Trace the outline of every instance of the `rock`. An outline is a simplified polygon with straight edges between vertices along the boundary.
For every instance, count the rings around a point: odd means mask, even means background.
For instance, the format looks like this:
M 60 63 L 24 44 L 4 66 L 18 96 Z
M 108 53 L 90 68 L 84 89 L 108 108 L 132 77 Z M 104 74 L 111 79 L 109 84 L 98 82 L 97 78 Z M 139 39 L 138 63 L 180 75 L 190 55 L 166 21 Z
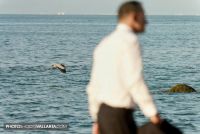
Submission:
M 177 84 L 177 85 L 173 87 L 168 91 L 171 93 L 186 93 L 195 92 L 197 91 L 193 88 L 185 84 Z

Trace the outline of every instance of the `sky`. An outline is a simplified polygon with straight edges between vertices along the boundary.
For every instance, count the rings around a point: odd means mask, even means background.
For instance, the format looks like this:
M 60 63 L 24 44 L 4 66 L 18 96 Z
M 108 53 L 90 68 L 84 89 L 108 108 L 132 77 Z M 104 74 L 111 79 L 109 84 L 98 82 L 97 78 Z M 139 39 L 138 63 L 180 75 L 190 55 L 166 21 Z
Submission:
M 116 14 L 116 12 L 120 4 L 127 0 L 0 0 L 0 14 L 56 14 L 59 12 L 63 12 L 66 14 L 92 14 L 109 15 Z M 142 2 L 144 6 L 147 13 L 147 14 L 152 15 L 200 15 L 200 0 L 137 0 Z

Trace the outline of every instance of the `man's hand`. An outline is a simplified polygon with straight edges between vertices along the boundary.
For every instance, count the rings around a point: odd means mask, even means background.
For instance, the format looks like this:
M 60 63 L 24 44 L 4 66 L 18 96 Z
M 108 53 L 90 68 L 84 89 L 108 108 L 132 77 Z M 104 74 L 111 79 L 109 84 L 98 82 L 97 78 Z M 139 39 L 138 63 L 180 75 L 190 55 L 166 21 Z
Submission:
M 92 132 L 92 134 L 99 134 L 99 128 L 97 123 L 93 123 Z
M 153 124 L 158 125 L 162 123 L 162 120 L 159 114 L 156 115 L 150 118 L 150 120 Z

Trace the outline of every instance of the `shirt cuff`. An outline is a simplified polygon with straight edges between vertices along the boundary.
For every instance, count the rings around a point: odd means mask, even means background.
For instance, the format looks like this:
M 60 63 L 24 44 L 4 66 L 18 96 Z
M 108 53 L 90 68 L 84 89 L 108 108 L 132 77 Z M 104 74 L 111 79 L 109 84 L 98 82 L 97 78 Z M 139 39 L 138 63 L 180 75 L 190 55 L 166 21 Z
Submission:
M 144 115 L 149 118 L 154 116 L 158 114 L 158 112 L 155 105 L 153 104 L 152 104 L 148 106 L 145 106 L 145 109 L 143 111 Z

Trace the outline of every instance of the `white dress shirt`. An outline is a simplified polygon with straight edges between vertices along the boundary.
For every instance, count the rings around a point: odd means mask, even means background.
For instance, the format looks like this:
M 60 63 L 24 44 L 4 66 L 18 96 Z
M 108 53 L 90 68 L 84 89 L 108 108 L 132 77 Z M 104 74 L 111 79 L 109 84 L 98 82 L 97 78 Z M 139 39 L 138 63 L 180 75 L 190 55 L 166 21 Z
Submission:
M 140 108 L 145 116 L 149 117 L 153 116 L 157 114 L 157 110 L 152 98 L 146 85 L 144 81 L 143 74 L 143 68 L 141 54 L 140 46 L 136 35 L 131 29 L 131 28 L 126 25 L 121 23 L 117 26 L 116 30 L 102 40 L 96 48 L 94 52 L 93 59 L 93 63 L 90 82 L 87 87 L 87 91 L 89 104 L 89 110 L 93 120 L 97 122 L 97 114 L 101 103 L 104 103 L 108 105 L 113 107 L 133 109 L 136 103 Z

